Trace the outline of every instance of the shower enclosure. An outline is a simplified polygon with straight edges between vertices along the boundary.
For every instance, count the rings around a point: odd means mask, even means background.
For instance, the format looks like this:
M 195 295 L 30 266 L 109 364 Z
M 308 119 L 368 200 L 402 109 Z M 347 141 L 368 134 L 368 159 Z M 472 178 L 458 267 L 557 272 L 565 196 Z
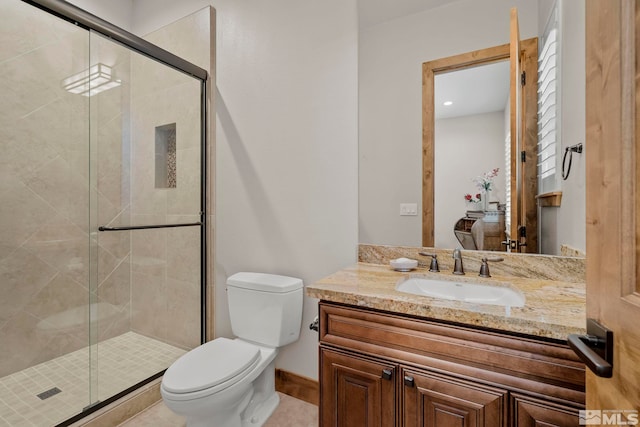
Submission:
M 54 0 L 38 1 L 3 0 L 0 4 L 0 262 L 0 426 L 52 426 L 76 419 L 158 376 L 180 355 L 201 343 L 204 336 L 205 182 L 205 71 L 64 2 Z

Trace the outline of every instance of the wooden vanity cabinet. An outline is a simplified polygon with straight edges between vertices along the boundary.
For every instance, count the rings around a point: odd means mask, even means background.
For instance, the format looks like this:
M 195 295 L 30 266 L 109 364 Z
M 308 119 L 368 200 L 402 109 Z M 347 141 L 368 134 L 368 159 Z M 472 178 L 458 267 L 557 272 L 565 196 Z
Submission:
M 454 325 L 321 301 L 320 308 L 320 427 L 347 427 L 366 426 L 387 427 L 448 426 L 475 427 L 578 426 L 578 410 L 584 409 L 584 366 L 569 348 L 562 343 L 528 337 L 521 337 L 459 325 Z

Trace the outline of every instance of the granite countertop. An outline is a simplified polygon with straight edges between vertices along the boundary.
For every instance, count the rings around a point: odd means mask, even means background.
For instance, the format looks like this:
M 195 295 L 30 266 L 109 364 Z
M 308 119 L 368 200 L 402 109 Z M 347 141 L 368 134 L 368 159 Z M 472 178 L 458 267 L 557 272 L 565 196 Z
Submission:
M 426 268 L 419 268 L 408 273 L 394 271 L 389 266 L 365 263 L 359 263 L 335 273 L 313 284 L 305 286 L 307 295 L 318 299 L 438 320 L 450 321 L 459 323 L 560 340 L 566 340 L 567 336 L 574 333 L 584 334 L 586 321 L 586 297 L 585 284 L 558 281 L 494 275 L 490 278 L 482 278 L 468 272 L 466 276 L 455 276 L 449 272 L 431 273 Z M 435 279 L 503 286 L 509 286 L 522 292 L 526 299 L 524 307 L 512 307 L 508 310 L 500 306 L 462 302 L 415 295 L 396 291 L 395 287 L 398 281 L 412 275 Z

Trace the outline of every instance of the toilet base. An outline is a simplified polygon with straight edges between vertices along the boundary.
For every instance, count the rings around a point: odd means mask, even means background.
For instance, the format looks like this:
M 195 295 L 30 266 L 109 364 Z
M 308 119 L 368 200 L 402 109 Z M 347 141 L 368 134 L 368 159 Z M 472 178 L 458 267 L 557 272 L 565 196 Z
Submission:
M 244 427 L 261 427 L 268 419 L 273 413 L 279 404 L 279 397 L 277 393 L 274 393 L 266 400 L 262 402 L 259 407 L 256 407 L 251 417 L 249 418 L 243 418 L 241 426 Z
M 275 389 L 275 362 L 271 361 L 261 374 L 253 381 L 253 395 L 251 400 L 242 414 L 242 427 L 261 427 L 271 415 L 279 404 L 279 397 Z

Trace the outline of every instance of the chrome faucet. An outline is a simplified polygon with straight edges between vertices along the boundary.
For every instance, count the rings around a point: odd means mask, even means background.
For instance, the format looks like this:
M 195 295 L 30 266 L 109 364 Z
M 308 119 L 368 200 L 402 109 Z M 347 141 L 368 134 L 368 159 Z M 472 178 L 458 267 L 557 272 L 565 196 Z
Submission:
M 465 274 L 463 266 L 462 257 L 461 252 L 459 248 L 453 249 L 454 267 L 453 274 L 459 275 L 463 275 Z

